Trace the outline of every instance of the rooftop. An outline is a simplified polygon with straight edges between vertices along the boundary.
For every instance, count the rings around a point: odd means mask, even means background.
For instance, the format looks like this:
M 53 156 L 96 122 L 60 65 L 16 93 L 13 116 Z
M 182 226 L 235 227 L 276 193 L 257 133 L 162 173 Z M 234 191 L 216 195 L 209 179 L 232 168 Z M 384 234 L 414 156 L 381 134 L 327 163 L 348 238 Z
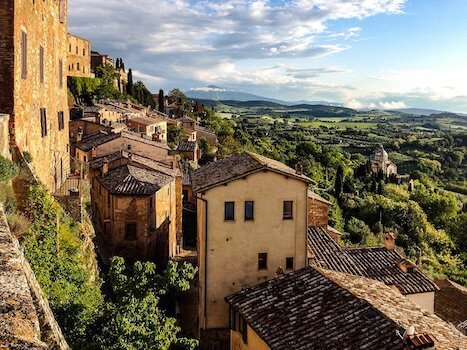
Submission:
M 297 174 L 295 170 L 278 161 L 250 152 L 244 152 L 244 153 L 231 156 L 218 161 L 210 163 L 196 170 L 193 175 L 193 188 L 194 192 L 201 192 L 220 185 L 263 170 L 268 170 L 290 176 L 306 182 L 312 181 L 306 176 Z
M 151 195 L 172 181 L 175 178 L 164 173 L 154 170 L 145 169 L 129 164 L 127 164 L 111 170 L 106 174 L 98 177 L 98 181 L 112 194 L 117 195 Z
M 439 289 L 435 294 L 435 313 L 446 321 L 452 324 L 460 330 L 467 336 L 467 288 L 460 285 L 447 279 L 436 281 L 435 282 Z
M 197 142 L 195 141 L 182 141 L 177 148 L 178 151 L 183 152 L 195 152 L 197 147 Z
M 251 328 L 273 349 L 405 349 L 405 344 L 395 331 L 403 333 L 406 328 L 414 326 L 417 334 L 426 333 L 434 337 L 440 349 L 456 349 L 458 338 L 449 325 L 437 317 L 422 310 L 414 303 L 389 287 L 379 282 L 369 279 L 326 270 L 308 267 L 288 274 L 283 274 L 276 278 L 226 297 L 232 309 L 241 314 Z M 465 336 L 458 341 L 467 345 Z
M 344 248 L 334 241 L 324 229 L 320 228 L 310 228 L 308 231 L 308 246 L 309 256 L 312 260 L 313 264 L 319 267 L 345 273 L 362 276 L 377 280 L 389 285 L 396 286 L 402 294 L 411 294 L 429 292 L 434 292 L 438 287 L 416 267 L 413 272 L 404 272 L 396 264 L 406 258 L 395 250 L 389 250 L 384 247 Z
M 77 143 L 76 147 L 82 151 L 87 152 L 98 146 L 120 137 L 120 134 L 109 133 L 104 131 L 98 131 L 89 134 L 83 137 L 81 141 Z
M 151 125 L 156 124 L 162 122 L 162 120 L 154 117 L 135 117 L 130 119 L 129 118 L 128 122 L 131 123 L 133 122 L 146 125 Z

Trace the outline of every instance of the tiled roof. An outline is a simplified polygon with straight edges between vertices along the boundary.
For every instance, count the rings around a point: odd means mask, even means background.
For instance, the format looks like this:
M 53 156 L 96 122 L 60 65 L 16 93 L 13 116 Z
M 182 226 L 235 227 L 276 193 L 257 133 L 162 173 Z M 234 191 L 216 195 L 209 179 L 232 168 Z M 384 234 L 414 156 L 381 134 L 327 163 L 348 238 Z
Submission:
M 132 157 L 132 162 L 153 170 L 159 171 L 167 175 L 176 177 L 181 175 L 179 169 L 174 166 L 174 160 L 155 160 L 145 157 L 131 151 Z M 101 168 L 103 159 L 106 157 L 109 164 L 119 159 L 128 159 L 130 152 L 122 150 L 123 151 L 118 151 L 102 157 L 97 158 L 90 162 L 90 167 L 94 170 Z
M 323 203 L 330 205 L 332 205 L 332 203 L 319 195 L 311 191 L 308 191 L 308 197 Z
M 120 134 L 108 133 L 104 131 L 98 131 L 93 133 L 86 135 L 81 141 L 77 143 L 76 147 L 81 150 L 85 152 L 89 152 L 92 148 L 106 143 L 110 141 L 120 137 Z
M 402 294 L 411 294 L 429 292 L 433 292 L 438 289 L 433 282 L 418 269 L 411 273 L 407 273 L 401 270 L 397 265 L 399 260 L 406 258 L 395 250 L 389 250 L 384 247 L 374 247 L 372 248 L 347 248 L 345 249 L 362 272 L 365 277 L 375 279 L 388 285 L 394 285 L 400 290 Z
M 110 193 L 120 195 L 152 195 L 164 186 L 173 181 L 173 177 L 158 171 L 144 169 L 128 164 L 109 171 L 107 174 L 98 177 L 98 180 Z
M 183 116 L 177 119 L 176 120 L 181 122 L 184 123 L 191 123 L 195 122 L 195 120 L 187 116 Z
M 437 289 L 433 282 L 429 279 L 418 269 L 411 273 L 404 272 L 396 265 L 404 257 L 396 251 L 389 250 L 383 247 L 369 248 L 343 248 L 329 236 L 327 232 L 321 228 L 310 228 L 308 231 L 308 245 L 309 255 L 314 265 L 324 268 L 340 272 L 367 277 L 373 279 L 380 281 L 388 285 L 396 286 L 402 294 L 411 294 L 429 292 L 433 292 Z
M 455 334 L 445 322 L 421 309 L 414 303 L 397 292 L 379 282 L 364 278 L 331 271 L 308 267 L 288 274 L 283 274 L 276 278 L 226 297 L 232 309 L 241 314 L 248 324 L 272 350 L 290 350 L 303 349 L 312 350 L 351 349 L 388 350 L 405 349 L 404 342 L 396 332 L 402 333 L 410 326 L 414 326 L 417 334 L 427 333 L 435 338 L 437 349 L 456 349 L 458 340 L 462 346 L 466 338 L 457 338 Z
M 156 124 L 162 121 L 161 119 L 157 119 L 152 117 L 136 117 L 129 119 L 128 122 L 131 123 L 133 122 L 146 125 L 151 125 Z
M 314 265 L 321 268 L 357 275 L 361 275 L 363 274 L 348 254 L 329 236 L 324 228 L 319 227 L 308 228 L 308 233 L 307 237 L 308 243 L 308 257 L 312 260 Z
M 197 147 L 197 142 L 195 141 L 181 141 L 177 149 L 178 151 L 183 152 L 195 152 Z
M 168 150 L 170 150 L 170 148 L 164 143 L 151 140 L 148 139 L 141 136 L 140 134 L 128 131 L 122 131 L 121 136 L 122 134 L 122 137 L 130 140 L 139 141 L 139 142 L 147 144 Z
M 296 174 L 295 170 L 282 163 L 251 152 L 244 152 L 244 153 L 228 157 L 218 161 L 210 163 L 196 170 L 193 175 L 193 188 L 194 192 L 202 192 L 211 188 L 237 179 L 262 170 L 269 170 L 281 173 L 301 180 L 307 182 L 311 181 L 307 176 Z
M 446 321 L 452 324 L 460 330 L 467 336 L 467 288 L 461 286 L 447 279 L 443 280 L 439 280 L 434 283 L 438 286 L 439 290 L 435 292 L 435 314 L 437 315 Z

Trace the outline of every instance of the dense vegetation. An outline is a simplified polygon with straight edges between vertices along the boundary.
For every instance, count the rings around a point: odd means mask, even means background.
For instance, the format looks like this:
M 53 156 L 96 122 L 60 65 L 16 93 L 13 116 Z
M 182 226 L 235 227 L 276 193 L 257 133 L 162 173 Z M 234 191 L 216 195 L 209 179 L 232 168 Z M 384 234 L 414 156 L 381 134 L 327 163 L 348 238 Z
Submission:
M 202 125 L 217 133 L 220 140 L 218 155 L 222 157 L 248 150 L 256 152 L 281 161 L 293 167 L 298 163 L 302 164 L 304 171 L 316 184 L 312 188 L 334 203 L 330 215 L 331 224 L 345 233 L 344 244 L 382 245 L 382 232 L 393 232 L 397 234 L 397 244 L 413 259 L 419 261 L 433 278 L 446 276 L 467 286 L 466 254 L 467 222 L 466 144 L 467 138 L 465 117 L 447 115 L 422 117 L 388 112 L 371 112 L 361 113 L 351 110 L 332 107 L 331 116 L 321 117 L 327 108 L 310 108 L 306 106 L 292 106 L 286 111 L 272 104 L 236 104 L 224 101 L 205 108 L 202 116 Z M 369 170 L 368 161 L 371 154 L 379 144 L 384 144 L 389 153 L 390 159 L 398 165 L 400 174 L 405 174 L 414 180 L 413 189 L 406 181 L 372 174 Z M 338 112 L 345 116 L 336 118 Z

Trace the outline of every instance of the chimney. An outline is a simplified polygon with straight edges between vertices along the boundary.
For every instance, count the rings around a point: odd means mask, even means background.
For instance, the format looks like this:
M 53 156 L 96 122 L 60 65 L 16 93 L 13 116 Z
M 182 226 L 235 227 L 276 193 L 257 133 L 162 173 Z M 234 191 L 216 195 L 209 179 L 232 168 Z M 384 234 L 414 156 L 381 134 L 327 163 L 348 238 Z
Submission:
M 103 161 L 102 159 L 102 175 L 104 176 L 108 173 L 109 167 L 108 161 L 107 157 L 104 157 Z
M 299 175 L 303 175 L 303 168 L 302 164 L 298 163 L 296 165 L 296 174 Z
M 406 273 L 411 273 L 415 272 L 416 266 L 415 264 L 410 261 L 406 259 L 402 259 L 397 262 L 397 267 L 402 271 Z
M 78 130 L 77 137 L 76 135 L 76 140 L 77 142 L 81 142 L 83 137 L 83 133 L 82 130 Z
M 131 165 L 132 165 L 132 153 L 130 150 L 128 153 L 128 164 Z
M 388 233 L 385 235 L 384 244 L 386 249 L 392 251 L 394 251 L 395 250 L 395 246 L 396 236 L 394 233 Z
M 91 159 L 95 159 L 97 156 L 97 148 L 95 147 L 93 147 L 91 151 Z

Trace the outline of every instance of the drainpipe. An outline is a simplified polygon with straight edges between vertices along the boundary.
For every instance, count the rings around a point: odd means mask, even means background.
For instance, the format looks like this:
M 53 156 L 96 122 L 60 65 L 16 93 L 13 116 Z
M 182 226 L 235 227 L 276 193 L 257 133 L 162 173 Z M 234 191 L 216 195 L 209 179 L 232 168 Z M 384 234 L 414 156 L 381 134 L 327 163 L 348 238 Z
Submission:
M 207 200 L 197 196 L 195 197 L 205 203 L 205 248 L 204 266 L 205 270 L 204 287 L 204 315 L 205 327 L 206 329 L 207 322 L 206 318 L 207 314 L 207 274 L 208 270 L 207 266 L 208 246 L 208 202 Z

